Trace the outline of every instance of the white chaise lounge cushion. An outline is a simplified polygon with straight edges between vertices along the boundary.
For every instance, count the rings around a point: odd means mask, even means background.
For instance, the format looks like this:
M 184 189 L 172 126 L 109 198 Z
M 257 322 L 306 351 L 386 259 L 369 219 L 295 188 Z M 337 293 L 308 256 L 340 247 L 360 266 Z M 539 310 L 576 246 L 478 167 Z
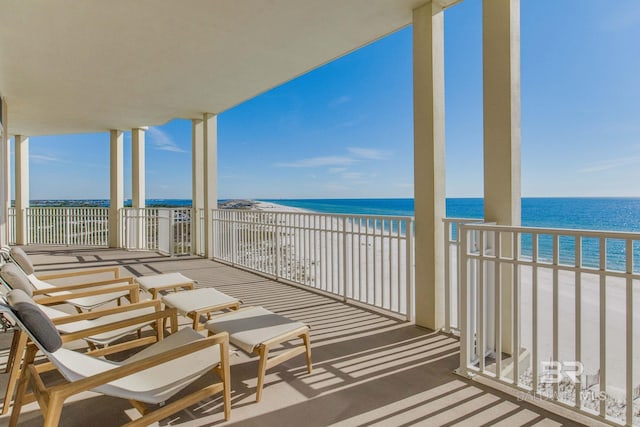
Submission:
M 19 267 L 12 263 L 7 263 L 0 267 L 0 276 L 5 283 L 12 289 L 20 289 L 30 297 L 32 296 L 33 292 L 33 287 L 27 277 Z
M 191 383 L 220 362 L 220 346 L 215 345 L 142 371 L 137 372 L 128 376 L 104 385 L 95 388 L 94 391 L 117 397 L 155 404 L 165 401 Z M 85 354 L 62 348 L 48 355 L 50 359 L 68 381 L 75 381 L 154 355 L 203 338 L 202 336 L 189 327 L 184 329 L 151 346 L 129 359 L 119 363 L 93 357 Z
M 266 341 L 286 334 L 307 326 L 306 324 L 294 321 L 280 315 L 274 313 L 262 307 L 251 307 L 222 315 L 207 322 L 205 327 L 214 333 L 225 331 L 229 333 L 230 341 L 248 353 L 252 353 L 259 345 Z
M 30 259 L 23 249 L 19 247 L 12 247 L 10 253 L 11 257 L 20 267 L 27 275 L 34 273 L 34 268 L 32 263 Z
M 47 351 L 53 352 L 57 350 L 63 345 L 59 334 L 56 328 L 48 317 L 39 308 L 27 294 L 19 289 L 15 289 L 7 293 L 6 300 L 22 323 Z

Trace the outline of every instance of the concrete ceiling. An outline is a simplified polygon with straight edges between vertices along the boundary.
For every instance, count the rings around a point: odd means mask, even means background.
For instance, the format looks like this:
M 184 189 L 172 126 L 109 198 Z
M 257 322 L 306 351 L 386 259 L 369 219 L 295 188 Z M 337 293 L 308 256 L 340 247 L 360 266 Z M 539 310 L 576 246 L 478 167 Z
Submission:
M 0 0 L 0 94 L 7 99 L 9 134 L 40 135 L 93 132 L 162 124 L 174 118 L 197 118 L 204 112 L 219 113 L 293 78 L 410 24 L 413 10 L 426 0 L 62 0 Z M 439 0 L 449 6 L 457 1 Z

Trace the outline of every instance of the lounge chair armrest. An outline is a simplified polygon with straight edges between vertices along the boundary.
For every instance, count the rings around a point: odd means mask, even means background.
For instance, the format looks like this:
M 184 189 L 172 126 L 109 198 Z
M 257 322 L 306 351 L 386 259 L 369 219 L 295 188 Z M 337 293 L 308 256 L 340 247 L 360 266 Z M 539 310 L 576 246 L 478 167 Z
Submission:
M 133 277 L 124 277 L 122 278 L 105 280 L 92 282 L 88 282 L 79 284 L 75 284 L 55 286 L 55 288 L 46 288 L 34 290 L 32 294 L 36 295 L 51 294 L 56 292 L 71 291 L 96 287 L 103 287 L 108 290 L 107 285 L 127 284 L 132 285 L 138 286 L 134 281 Z
M 34 296 L 39 296 L 47 293 L 47 296 L 35 299 L 36 302 L 43 305 L 51 305 L 63 303 L 76 298 L 121 292 L 129 292 L 130 302 L 137 302 L 139 297 L 139 290 L 138 285 L 132 284 L 126 284 L 128 285 L 113 286 L 106 288 L 100 288 L 87 291 L 68 293 L 55 295 L 59 292 L 58 289 L 50 289 L 46 292 L 34 291 Z
M 228 360 L 229 338 L 228 333 L 223 332 L 215 335 L 197 340 L 156 355 L 124 365 L 118 367 L 114 369 L 79 380 L 74 383 L 78 389 L 89 390 L 104 384 L 153 367 L 190 354 L 218 344 L 220 345 L 221 359 L 221 364 L 228 365 Z
M 116 279 L 120 277 L 120 272 L 119 267 L 115 266 L 114 267 L 110 267 L 90 269 L 85 269 L 81 270 L 62 273 L 46 273 L 41 275 L 39 274 L 36 275 L 37 278 L 44 281 L 62 278 L 75 277 L 87 275 L 91 275 L 107 273 L 113 273 L 113 278 Z
M 109 308 L 95 310 L 77 314 L 71 314 L 67 316 L 51 319 L 55 326 L 84 320 L 91 320 L 105 316 L 131 311 L 139 310 L 144 308 L 153 307 L 158 311 L 161 311 L 161 302 L 158 300 L 148 300 L 140 302 Z
M 81 330 L 71 333 L 61 335 L 62 341 L 63 343 L 67 343 L 114 330 L 128 327 L 133 325 L 146 324 L 166 318 L 177 316 L 177 311 L 174 309 L 165 309 L 153 313 L 132 317 L 131 318 L 114 322 Z

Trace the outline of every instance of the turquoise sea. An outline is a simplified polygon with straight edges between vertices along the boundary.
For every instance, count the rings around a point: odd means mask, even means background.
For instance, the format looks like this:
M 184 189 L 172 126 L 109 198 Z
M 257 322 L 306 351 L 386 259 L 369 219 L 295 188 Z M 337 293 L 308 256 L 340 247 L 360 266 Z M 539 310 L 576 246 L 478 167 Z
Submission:
M 640 199 L 634 198 L 522 198 L 522 225 L 534 227 L 610 231 L 640 232 Z M 316 199 L 314 200 L 266 200 L 274 203 L 326 213 L 350 213 L 354 214 L 414 216 L 413 199 Z M 446 216 L 450 218 L 483 218 L 483 198 L 451 198 L 446 200 Z M 609 239 L 607 243 L 607 269 L 625 270 L 625 250 L 623 241 Z M 597 239 L 585 238 L 582 243 L 582 254 L 585 266 L 597 268 L 599 261 L 600 244 Z M 560 262 L 571 265 L 575 264 L 575 239 L 560 237 Z M 541 260 L 551 261 L 552 257 L 552 241 L 550 236 L 540 236 L 538 254 Z M 531 235 L 523 235 L 521 242 L 523 256 L 531 256 Z M 640 271 L 640 244 L 636 243 L 634 247 L 634 271 Z
M 640 198 L 522 198 L 522 225 L 535 227 L 627 231 L 640 231 Z M 300 200 L 274 199 L 265 201 L 327 213 L 342 213 L 384 215 L 414 215 L 413 199 L 310 199 Z M 483 198 L 448 198 L 446 204 L 446 216 L 456 218 L 483 218 Z

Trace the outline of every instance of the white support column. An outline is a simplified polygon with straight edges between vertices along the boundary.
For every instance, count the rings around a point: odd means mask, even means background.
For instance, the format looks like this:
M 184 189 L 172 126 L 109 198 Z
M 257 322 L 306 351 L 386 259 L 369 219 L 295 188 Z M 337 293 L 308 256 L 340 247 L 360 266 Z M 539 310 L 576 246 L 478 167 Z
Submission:
M 123 161 L 123 132 L 119 130 L 110 130 L 110 197 L 109 220 L 109 247 L 118 248 L 122 246 L 121 225 L 119 215 L 120 209 L 124 206 Z
M 146 249 L 145 228 L 145 213 L 144 209 L 146 205 L 145 182 L 145 132 L 146 128 L 134 128 L 132 131 L 132 208 L 137 209 L 138 220 L 135 222 L 136 230 L 136 248 L 141 249 Z
M 29 138 L 21 135 L 15 135 L 15 218 L 16 244 L 20 245 L 24 245 L 28 244 L 27 237 L 27 209 L 29 205 Z
M 201 249 L 203 242 L 202 236 L 203 230 L 200 221 L 200 211 L 204 206 L 204 149 L 203 120 L 195 119 L 192 122 L 192 202 L 193 216 L 191 224 L 192 230 L 192 253 L 195 255 L 205 252 Z
M 414 138 L 415 257 L 415 284 L 416 324 L 425 327 L 436 330 L 444 325 L 444 238 L 443 219 L 445 215 L 445 163 L 444 100 L 444 12 L 438 5 L 430 3 L 413 10 Z
M 203 206 L 205 212 L 204 219 L 205 257 L 209 258 L 213 258 L 214 238 L 212 219 L 212 209 L 217 209 L 217 201 L 218 197 L 217 192 L 217 115 L 206 113 L 203 116 L 203 157 L 204 161 L 203 170 L 204 183 L 203 190 L 204 197 Z
M 137 208 L 145 208 L 146 204 L 145 181 L 145 128 L 136 128 L 132 130 L 132 207 Z
M 9 141 L 7 117 L 7 105 L 4 98 L 0 95 L 0 105 L 1 111 L 0 118 L 2 125 L 0 128 L 0 245 L 5 245 L 9 243 L 9 228 L 8 210 L 11 205 L 10 188 L 10 166 Z
M 483 62 L 484 116 L 484 216 L 486 221 L 504 225 L 520 225 L 521 217 L 521 159 L 520 90 L 520 0 L 484 0 L 483 5 Z M 511 353 L 512 333 L 512 276 L 511 267 L 505 265 L 502 272 L 502 352 Z M 506 237 L 501 243 L 503 255 L 510 256 L 512 249 L 511 238 Z

